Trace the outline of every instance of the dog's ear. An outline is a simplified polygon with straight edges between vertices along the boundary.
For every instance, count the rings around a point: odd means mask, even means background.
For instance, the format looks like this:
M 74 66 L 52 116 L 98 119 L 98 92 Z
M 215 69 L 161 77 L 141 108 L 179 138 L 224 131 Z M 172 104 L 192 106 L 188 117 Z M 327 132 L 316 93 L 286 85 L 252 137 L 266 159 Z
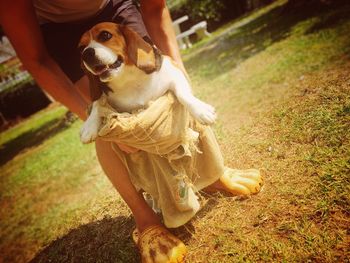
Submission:
M 119 28 L 125 39 L 126 43 L 128 56 L 135 65 L 139 68 L 147 73 L 151 73 L 157 69 L 156 59 L 153 47 L 148 43 L 137 33 L 133 30 L 126 26 L 122 25 Z
M 97 100 L 101 97 L 102 93 L 102 91 L 100 87 L 99 86 L 99 81 L 98 76 L 93 75 L 92 73 L 87 70 L 83 64 L 82 60 L 81 62 L 81 67 L 86 75 L 87 75 L 89 82 L 89 95 L 92 102 Z

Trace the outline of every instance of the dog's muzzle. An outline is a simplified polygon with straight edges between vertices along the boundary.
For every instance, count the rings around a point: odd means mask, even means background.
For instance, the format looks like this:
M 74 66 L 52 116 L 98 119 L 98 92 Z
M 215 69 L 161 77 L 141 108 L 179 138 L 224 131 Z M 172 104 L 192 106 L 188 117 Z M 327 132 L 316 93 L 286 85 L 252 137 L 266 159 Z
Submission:
M 118 56 L 116 61 L 114 63 L 110 64 L 106 64 L 102 61 L 96 56 L 94 48 L 88 48 L 83 51 L 82 55 L 82 59 L 85 65 L 87 65 L 91 72 L 92 70 L 95 75 L 100 75 L 109 69 L 116 69 L 120 67 L 123 62 L 122 56 Z

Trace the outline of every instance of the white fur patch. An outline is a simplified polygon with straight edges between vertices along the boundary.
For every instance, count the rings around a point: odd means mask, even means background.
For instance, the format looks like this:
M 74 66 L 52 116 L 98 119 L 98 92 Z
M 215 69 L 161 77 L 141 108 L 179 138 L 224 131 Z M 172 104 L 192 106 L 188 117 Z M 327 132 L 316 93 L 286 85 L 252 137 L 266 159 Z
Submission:
M 109 48 L 108 47 L 93 40 L 92 40 L 87 47 L 88 48 L 93 48 L 95 51 L 95 55 L 102 63 L 106 65 L 114 63 L 117 59 L 118 58 L 116 54 Z
M 80 131 L 80 138 L 83 143 L 89 143 L 93 141 L 97 138 L 99 129 L 101 124 L 101 118 L 98 111 L 98 101 L 94 101 L 92 105 L 92 109 L 90 114 L 88 118 L 84 123 Z
M 97 42 L 93 40 L 91 40 L 89 44 L 84 50 L 89 49 L 87 48 L 92 48 L 94 49 L 96 58 L 103 64 L 107 66 L 108 65 L 113 64 L 118 58 L 116 54 L 109 48 L 104 45 Z M 96 74 L 96 73 L 84 60 L 83 63 L 87 70 L 89 70 L 91 73 Z

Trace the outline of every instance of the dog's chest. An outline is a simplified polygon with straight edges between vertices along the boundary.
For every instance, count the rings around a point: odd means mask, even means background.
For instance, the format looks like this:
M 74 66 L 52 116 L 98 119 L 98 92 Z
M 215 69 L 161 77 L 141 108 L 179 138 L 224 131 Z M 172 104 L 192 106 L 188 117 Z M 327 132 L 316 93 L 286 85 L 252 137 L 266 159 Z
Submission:
M 108 101 L 117 111 L 122 112 L 131 112 L 131 111 L 146 107 L 149 102 L 163 95 L 168 88 L 165 83 L 161 83 L 156 76 L 149 76 L 146 78 L 141 78 L 131 82 L 120 84 L 122 83 L 118 83 L 118 86 L 109 83 L 109 87 L 112 91 L 107 93 L 107 97 Z
M 130 112 L 133 110 L 142 108 L 146 106 L 147 104 L 152 98 L 149 93 L 143 90 L 138 91 L 130 92 L 129 92 L 125 94 L 122 94 L 118 92 L 108 93 L 107 98 L 112 107 L 121 112 Z

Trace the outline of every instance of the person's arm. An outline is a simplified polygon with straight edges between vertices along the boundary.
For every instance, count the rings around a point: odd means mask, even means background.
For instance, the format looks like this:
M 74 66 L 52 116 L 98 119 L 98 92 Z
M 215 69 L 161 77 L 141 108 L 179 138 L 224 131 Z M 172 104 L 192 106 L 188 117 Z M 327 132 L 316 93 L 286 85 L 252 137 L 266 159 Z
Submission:
M 175 60 L 182 70 L 186 73 L 181 57 L 179 50 L 174 29 L 173 29 L 171 17 L 168 9 L 165 0 L 141 0 L 140 5 L 141 13 L 147 30 L 151 38 L 159 49 L 166 55 L 170 56 L 174 60 Z
M 53 97 L 79 116 L 80 118 L 85 119 L 86 115 L 85 111 L 86 103 L 74 87 L 73 84 L 53 59 L 49 55 L 46 49 L 33 6 L 32 1 L 24 0 L 14 0 L 6 1 L 4 0 L 0 2 L 0 22 L 6 35 L 9 39 L 25 68 L 29 71 L 40 87 L 44 89 Z

